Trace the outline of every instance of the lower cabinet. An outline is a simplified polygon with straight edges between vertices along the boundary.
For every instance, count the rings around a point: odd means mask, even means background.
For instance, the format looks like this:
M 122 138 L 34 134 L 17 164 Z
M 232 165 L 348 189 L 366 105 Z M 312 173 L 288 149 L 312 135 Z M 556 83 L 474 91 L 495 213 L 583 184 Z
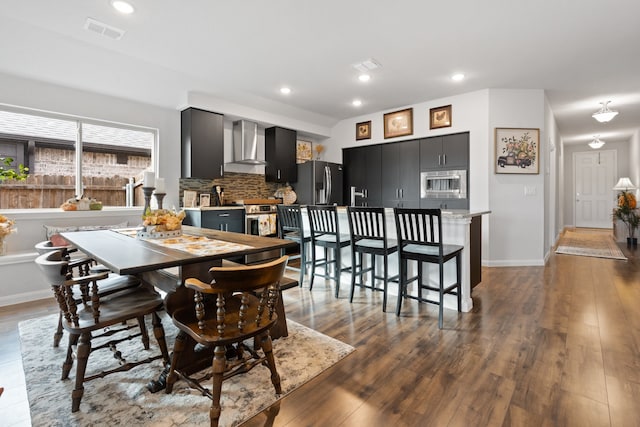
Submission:
M 245 233 L 245 209 L 216 209 L 214 210 L 185 210 L 186 215 L 183 224 L 204 228 L 241 233 Z

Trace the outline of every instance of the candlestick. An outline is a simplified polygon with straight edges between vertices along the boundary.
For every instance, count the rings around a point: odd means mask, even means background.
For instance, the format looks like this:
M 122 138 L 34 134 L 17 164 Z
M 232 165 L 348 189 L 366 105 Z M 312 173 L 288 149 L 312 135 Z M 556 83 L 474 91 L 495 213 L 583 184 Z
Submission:
M 163 198 L 165 197 L 166 193 L 162 192 L 158 192 L 157 189 L 156 190 L 154 193 L 158 205 L 158 209 L 163 209 Z
M 155 173 L 152 171 L 145 171 L 144 174 L 144 187 L 150 188 L 154 188 L 155 186 Z
M 155 189 L 156 193 L 161 193 L 166 194 L 165 191 L 165 179 L 163 178 L 157 178 L 155 181 Z
M 146 182 L 145 184 L 142 188 L 144 196 L 145 202 L 143 213 L 143 217 L 145 215 L 150 208 L 151 197 L 155 188 L 146 186 Z

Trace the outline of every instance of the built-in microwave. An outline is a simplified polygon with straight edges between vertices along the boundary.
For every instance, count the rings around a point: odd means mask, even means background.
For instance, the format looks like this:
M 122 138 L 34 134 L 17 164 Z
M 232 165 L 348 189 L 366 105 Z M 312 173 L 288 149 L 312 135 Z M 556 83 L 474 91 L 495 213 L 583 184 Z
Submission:
M 430 171 L 422 172 L 420 176 L 421 188 L 421 198 L 425 199 L 430 198 L 446 198 L 467 199 L 467 170 L 444 170 L 442 171 Z

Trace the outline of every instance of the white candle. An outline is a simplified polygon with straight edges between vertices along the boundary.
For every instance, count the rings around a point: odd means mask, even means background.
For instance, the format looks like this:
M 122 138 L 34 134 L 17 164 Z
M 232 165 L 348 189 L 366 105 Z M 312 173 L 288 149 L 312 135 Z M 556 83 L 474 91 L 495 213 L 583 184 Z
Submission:
M 163 178 L 157 178 L 155 182 L 155 192 L 158 193 L 164 193 L 165 191 L 165 179 Z
M 154 187 L 155 183 L 155 173 L 151 171 L 145 171 L 144 174 L 144 179 L 143 186 L 146 187 Z

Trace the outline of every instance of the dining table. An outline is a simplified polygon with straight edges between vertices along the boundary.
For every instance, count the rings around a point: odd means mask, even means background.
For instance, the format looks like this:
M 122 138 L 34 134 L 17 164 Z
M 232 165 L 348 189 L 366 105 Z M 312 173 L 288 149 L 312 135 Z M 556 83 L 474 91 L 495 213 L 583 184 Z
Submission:
M 61 233 L 62 237 L 79 250 L 114 273 L 122 275 L 136 275 L 146 286 L 151 286 L 165 293 L 164 302 L 165 309 L 170 316 L 178 308 L 194 304 L 194 291 L 185 287 L 184 283 L 187 278 L 197 278 L 205 282 L 210 282 L 209 269 L 214 266 L 223 266 L 234 262 L 229 259 L 242 259 L 246 255 L 279 249 L 284 250 L 296 244 L 290 240 L 230 232 L 183 225 L 181 235 L 162 238 L 140 238 L 141 227 L 120 229 L 67 232 Z M 189 374 L 210 366 L 212 351 L 201 348 L 192 340 L 183 357 L 183 364 L 178 368 Z M 279 298 L 277 312 L 279 321 L 271 331 L 272 338 L 276 339 L 287 335 L 286 320 L 282 298 Z M 158 378 L 151 381 L 147 387 L 153 392 L 164 389 L 167 369 Z

